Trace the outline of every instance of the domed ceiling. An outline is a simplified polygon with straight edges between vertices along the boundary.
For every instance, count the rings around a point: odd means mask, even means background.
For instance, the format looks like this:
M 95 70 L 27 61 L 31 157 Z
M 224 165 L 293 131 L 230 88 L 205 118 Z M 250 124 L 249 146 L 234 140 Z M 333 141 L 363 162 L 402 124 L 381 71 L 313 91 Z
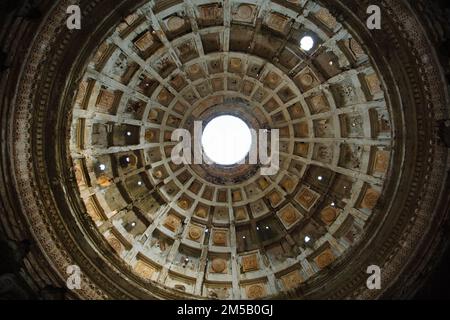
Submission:
M 197 5 L 181 2 L 168 7 L 146 4 L 124 19 L 99 48 L 90 61 L 79 88 L 74 106 L 70 149 L 80 193 L 87 210 L 101 233 L 120 257 L 140 276 L 197 296 L 228 298 L 261 298 L 292 289 L 332 267 L 360 238 L 381 195 L 391 156 L 391 122 L 379 76 L 361 46 L 327 9 L 314 2 L 294 1 L 296 11 L 276 4 L 203 2 Z M 171 156 L 175 142 L 171 138 L 174 129 L 185 128 L 194 134 L 193 121 L 206 121 L 222 114 L 234 115 L 244 120 L 253 129 L 279 129 L 279 170 L 271 175 L 263 175 L 256 165 L 245 164 L 232 166 L 175 164 Z M 302 49 L 301 42 L 306 37 L 313 38 L 313 46 Z
M 83 289 L 74 293 L 82 298 L 198 298 L 239 299 L 285 298 L 375 298 L 395 284 L 401 269 L 408 266 L 412 251 L 424 244 L 420 237 L 443 217 L 435 212 L 441 196 L 447 153 L 435 136 L 432 122 L 448 113 L 440 80 L 425 78 L 439 73 L 411 66 L 435 59 L 426 52 L 417 58 L 402 34 L 395 35 L 397 24 L 413 24 L 411 18 L 395 21 L 390 14 L 386 33 L 373 35 L 365 26 L 364 3 L 302 0 L 282 1 L 243 1 L 173 1 L 122 1 L 104 6 L 102 19 L 99 4 L 94 1 L 85 14 L 97 18 L 82 25 L 82 30 L 41 30 L 42 40 L 49 41 L 50 49 L 40 48 L 41 61 L 52 61 L 34 85 L 46 109 L 17 113 L 16 129 L 27 117 L 35 120 L 32 169 L 28 160 L 15 160 L 24 211 L 31 210 L 49 220 L 30 215 L 26 220 L 40 240 L 56 269 L 63 270 L 69 265 L 79 265 L 83 273 Z M 279 152 L 272 148 L 268 153 L 280 157 L 275 171 L 265 174 L 263 164 L 238 163 L 230 165 L 173 162 L 172 152 L 178 141 L 173 138 L 176 128 L 192 132 L 192 145 L 201 146 L 201 137 L 194 134 L 197 120 L 205 127 L 214 118 L 227 114 L 243 120 L 249 128 L 279 135 Z M 368 265 L 380 265 L 388 285 L 381 291 L 370 291 L 365 284 Z M 40 195 L 29 191 L 40 183 L 27 183 L 26 170 L 35 179 L 34 171 L 41 171 L 51 190 L 42 189 Z M 24 156 L 29 136 L 18 134 L 14 156 Z M 390 37 L 398 53 L 386 59 L 383 37 Z M 385 4 L 386 16 L 398 4 Z M 55 21 L 65 16 L 55 8 Z M 55 206 L 46 213 L 39 213 L 45 206 Z M 48 129 L 45 142 L 38 136 Z M 71 37 L 84 39 L 77 44 Z

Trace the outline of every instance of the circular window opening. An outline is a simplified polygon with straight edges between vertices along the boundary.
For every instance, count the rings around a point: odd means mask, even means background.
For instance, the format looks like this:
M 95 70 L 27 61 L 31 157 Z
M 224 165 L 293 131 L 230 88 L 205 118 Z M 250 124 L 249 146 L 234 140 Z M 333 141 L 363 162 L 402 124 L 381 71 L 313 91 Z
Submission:
M 314 41 L 312 37 L 308 36 L 304 36 L 301 40 L 300 42 L 300 46 L 303 50 L 308 51 L 312 49 L 314 45 Z
M 206 126 L 203 131 L 201 142 L 206 156 L 216 164 L 225 165 L 231 165 L 239 163 L 246 157 L 250 150 L 252 142 L 252 137 L 250 129 L 244 121 L 234 116 L 225 115 L 223 116 L 219 116 L 211 120 Z

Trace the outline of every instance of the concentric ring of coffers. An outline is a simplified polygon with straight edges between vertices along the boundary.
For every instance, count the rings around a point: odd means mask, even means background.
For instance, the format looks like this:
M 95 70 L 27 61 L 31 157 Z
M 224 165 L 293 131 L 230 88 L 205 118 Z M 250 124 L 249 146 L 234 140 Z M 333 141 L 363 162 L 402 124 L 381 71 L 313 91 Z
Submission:
M 85 203 L 87 212 L 113 249 L 141 277 L 187 293 L 210 298 L 251 299 L 272 296 L 295 288 L 334 264 L 361 236 L 382 192 L 385 176 L 390 163 L 391 125 L 380 80 L 363 49 L 326 9 L 311 1 L 291 1 L 293 5 L 303 7 L 303 16 L 271 1 L 263 7 L 252 2 L 233 1 L 230 9 L 212 1 L 188 1 L 168 7 L 145 5 L 124 20 L 95 53 L 81 82 L 74 108 L 71 151 L 80 193 Z M 280 168 L 274 176 L 263 176 L 249 164 L 229 168 L 173 164 L 170 152 L 177 143 L 170 138 L 176 128 L 191 129 L 193 121 L 228 113 L 236 114 L 259 128 L 278 129 L 280 134 Z

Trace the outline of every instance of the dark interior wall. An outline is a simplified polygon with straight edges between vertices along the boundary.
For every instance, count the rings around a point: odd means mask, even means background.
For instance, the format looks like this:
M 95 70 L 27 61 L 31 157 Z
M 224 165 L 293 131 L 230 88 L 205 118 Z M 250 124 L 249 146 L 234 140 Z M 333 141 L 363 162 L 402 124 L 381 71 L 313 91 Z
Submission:
M 429 30 L 430 39 L 435 45 L 436 49 L 436 53 L 439 57 L 448 83 L 450 83 L 450 2 L 447 0 L 409 0 L 410 4 L 419 12 L 419 18 L 421 18 L 424 24 Z M 428 273 L 423 274 L 423 282 L 418 285 L 417 291 L 413 298 L 422 300 L 441 299 L 450 299 L 450 222 L 447 220 L 446 229 L 446 237 L 441 240 L 440 246 L 443 254 L 435 257 L 436 265 L 431 267 Z M 440 128 L 440 137 L 443 143 L 450 147 L 450 121 L 442 121 Z M 447 181 L 448 190 L 450 190 L 450 185 Z
M 414 299 L 419 300 L 432 300 L 441 299 L 450 300 L 450 247 L 448 247 L 445 253 L 440 262 L 437 266 L 431 273 L 429 277 L 425 282 L 422 288 L 418 291 L 414 297 Z M 446 241 L 449 242 L 450 238 L 447 238 Z

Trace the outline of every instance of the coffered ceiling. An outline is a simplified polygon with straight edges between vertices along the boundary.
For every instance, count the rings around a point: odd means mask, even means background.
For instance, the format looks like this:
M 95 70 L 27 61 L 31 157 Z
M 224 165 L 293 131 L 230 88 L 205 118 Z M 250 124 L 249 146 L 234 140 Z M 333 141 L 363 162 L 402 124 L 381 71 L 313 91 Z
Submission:
M 26 72 L 20 75 L 12 143 L 13 174 L 22 216 L 44 251 L 48 263 L 58 270 L 55 282 L 64 280 L 63 272 L 68 265 L 79 264 L 84 275 L 82 289 L 73 293 L 78 298 L 179 298 L 204 299 L 317 298 L 378 298 L 394 286 L 402 269 L 411 267 L 411 252 L 423 245 L 427 230 L 444 220 L 436 211 L 445 196 L 446 149 L 436 137 L 433 123 L 449 114 L 443 81 L 431 78 L 440 72 L 423 40 L 425 35 L 400 31 L 398 26 L 419 24 L 400 2 L 383 4 L 385 33 L 371 32 L 364 26 L 366 1 L 294 1 L 242 0 L 126 1 L 95 1 L 85 8 L 82 29 L 69 31 L 55 26 L 66 18 L 59 9 L 66 5 L 61 0 L 51 8 L 53 23 L 43 26 L 29 56 Z M 274 175 L 262 175 L 261 165 L 176 164 L 170 157 L 177 142 L 171 139 L 174 130 L 182 128 L 194 134 L 194 123 L 201 120 L 204 126 L 212 119 L 224 114 L 241 118 L 251 129 L 280 130 L 279 169 Z M 365 286 L 367 266 L 375 264 L 382 268 L 386 287 L 376 293 Z M 311 49 L 300 45 L 306 36 L 314 40 Z M 427 57 L 428 70 L 418 57 Z M 388 36 L 395 51 L 385 45 Z

